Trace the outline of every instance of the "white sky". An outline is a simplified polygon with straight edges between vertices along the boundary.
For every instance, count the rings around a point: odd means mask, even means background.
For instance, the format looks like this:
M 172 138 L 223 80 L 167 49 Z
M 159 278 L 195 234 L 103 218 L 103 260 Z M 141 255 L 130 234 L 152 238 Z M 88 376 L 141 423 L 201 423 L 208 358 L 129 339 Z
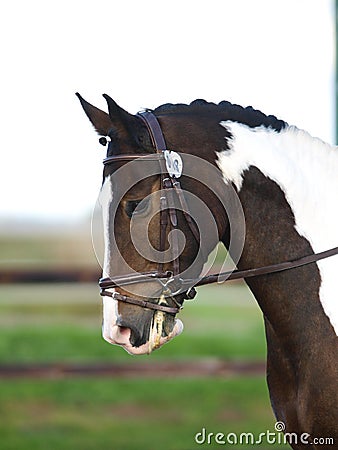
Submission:
M 89 101 L 99 107 L 106 108 L 102 93 L 108 93 L 123 107 L 133 113 L 144 107 L 154 107 L 167 102 L 189 102 L 199 97 L 216 102 L 227 100 L 246 106 L 251 105 L 268 114 L 273 114 L 331 143 L 334 139 L 334 0 L 165 0 L 90 0 L 62 0 L 51 2 L 37 0 L 1 2 L 0 11 L 1 72 L 0 95 L 1 132 L 0 137 L 0 221 L 5 217 L 30 217 L 48 219 L 76 219 L 89 215 L 98 195 L 104 152 L 74 93 L 78 91 Z

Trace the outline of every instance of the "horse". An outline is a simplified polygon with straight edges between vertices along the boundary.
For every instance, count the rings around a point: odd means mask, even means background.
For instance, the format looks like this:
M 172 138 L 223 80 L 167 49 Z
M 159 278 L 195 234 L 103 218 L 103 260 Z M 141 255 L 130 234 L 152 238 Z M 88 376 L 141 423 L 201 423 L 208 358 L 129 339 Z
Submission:
M 104 167 L 101 199 L 104 221 L 105 249 L 103 276 L 100 283 L 103 300 L 103 338 L 110 343 L 119 345 L 132 354 L 147 354 L 182 333 L 183 323 L 176 317 L 185 299 L 194 297 L 196 286 L 210 282 L 243 277 L 263 313 L 267 347 L 267 381 L 272 408 L 277 419 L 285 424 L 285 432 L 297 435 L 291 444 L 294 449 L 334 448 L 322 444 L 321 438 L 331 438 L 337 444 L 337 388 L 338 384 L 337 353 L 338 316 L 336 278 L 338 267 L 337 245 L 338 239 L 338 149 L 272 115 L 266 115 L 250 106 L 245 108 L 225 101 L 216 104 L 198 99 L 189 104 L 167 104 L 134 115 L 127 112 L 106 94 L 108 114 L 92 105 L 77 94 L 85 113 L 100 136 L 100 143 L 108 146 Z M 218 242 L 223 243 L 237 266 L 235 270 L 213 276 L 201 274 L 208 256 Z

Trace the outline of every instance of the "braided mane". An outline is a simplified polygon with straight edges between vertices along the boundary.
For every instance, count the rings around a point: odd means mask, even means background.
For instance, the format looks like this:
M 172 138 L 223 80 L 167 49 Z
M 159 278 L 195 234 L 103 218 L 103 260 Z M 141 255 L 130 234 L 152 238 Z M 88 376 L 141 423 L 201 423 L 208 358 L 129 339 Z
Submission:
M 263 126 L 271 128 L 279 132 L 287 126 L 286 122 L 278 119 L 273 115 L 266 115 L 250 106 L 245 108 L 239 105 L 233 104 L 227 101 L 222 101 L 218 104 L 212 103 L 198 98 L 189 104 L 164 104 L 158 107 L 154 111 L 155 114 L 172 114 L 176 113 L 185 114 L 196 114 L 200 115 L 213 113 L 222 116 L 222 120 L 227 121 L 227 120 L 241 123 L 253 128 L 264 125 Z

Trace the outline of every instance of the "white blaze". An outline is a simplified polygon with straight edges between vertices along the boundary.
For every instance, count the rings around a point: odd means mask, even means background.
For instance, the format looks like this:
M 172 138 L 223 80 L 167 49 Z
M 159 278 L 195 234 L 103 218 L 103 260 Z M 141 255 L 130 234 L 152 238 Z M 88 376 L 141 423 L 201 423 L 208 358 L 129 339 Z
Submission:
M 113 191 L 110 176 L 107 176 L 105 180 L 101 189 L 100 196 L 100 202 L 102 210 L 103 227 L 104 239 L 104 245 L 105 249 L 104 253 L 103 272 L 103 277 L 109 277 L 110 271 L 110 240 L 109 231 L 110 227 L 109 212 L 110 205 L 112 201 L 113 197 Z
M 171 333 L 167 337 L 156 336 L 155 342 L 146 343 L 139 347 L 133 347 L 130 342 L 130 329 L 117 326 L 118 310 L 117 311 L 118 301 L 108 296 L 103 296 L 103 317 L 102 334 L 104 339 L 111 344 L 120 345 L 129 353 L 133 355 L 150 353 L 154 349 L 160 347 L 183 332 L 183 323 L 178 319 L 175 320 L 175 324 Z M 103 277 L 109 277 L 111 274 L 111 245 L 110 238 L 112 230 L 110 229 L 113 225 L 113 221 L 110 217 L 110 205 L 113 199 L 113 193 L 111 177 L 109 175 L 105 180 L 100 193 L 100 202 L 102 210 L 103 220 L 104 246 L 105 245 L 103 271 Z M 112 288 L 106 290 L 113 293 L 116 289 Z
M 109 210 L 113 197 L 112 182 L 109 175 L 105 180 L 101 189 L 100 198 L 100 202 L 102 210 L 103 229 L 104 239 L 104 253 L 103 272 L 102 277 L 109 277 L 110 273 L 110 240 L 109 231 L 110 227 Z M 110 297 L 104 296 L 102 297 L 103 303 L 103 315 L 102 334 L 104 339 L 109 343 L 113 343 L 114 328 L 116 327 L 117 313 L 117 301 Z M 110 292 L 114 292 L 114 289 L 109 289 Z

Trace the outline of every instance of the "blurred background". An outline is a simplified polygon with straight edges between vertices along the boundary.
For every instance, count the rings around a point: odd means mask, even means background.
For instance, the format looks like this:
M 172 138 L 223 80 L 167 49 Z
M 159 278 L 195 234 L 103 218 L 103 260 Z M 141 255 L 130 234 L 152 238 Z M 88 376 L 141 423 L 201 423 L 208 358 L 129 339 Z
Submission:
M 187 305 L 182 313 L 185 330 L 181 336 L 149 357 L 134 358 L 101 339 L 101 301 L 95 281 L 101 274 L 91 243 L 91 218 L 100 185 L 104 152 L 74 93 L 78 91 L 89 101 L 102 109 L 106 107 L 101 94 L 107 93 L 131 113 L 165 103 L 188 103 L 197 98 L 215 102 L 226 100 L 246 106 L 250 105 L 306 130 L 332 144 L 336 141 L 336 2 L 332 0 L 229 0 L 116 1 L 112 0 L 43 2 L 18 0 L 0 5 L 1 64 L 0 212 L 0 447 L 4 449 L 94 449 L 104 445 L 109 449 L 186 450 L 204 447 L 195 443 L 194 436 L 204 428 L 213 433 L 274 431 L 274 419 L 269 402 L 265 379 L 265 340 L 261 314 L 250 293 L 242 283 L 200 288 L 196 301 Z

